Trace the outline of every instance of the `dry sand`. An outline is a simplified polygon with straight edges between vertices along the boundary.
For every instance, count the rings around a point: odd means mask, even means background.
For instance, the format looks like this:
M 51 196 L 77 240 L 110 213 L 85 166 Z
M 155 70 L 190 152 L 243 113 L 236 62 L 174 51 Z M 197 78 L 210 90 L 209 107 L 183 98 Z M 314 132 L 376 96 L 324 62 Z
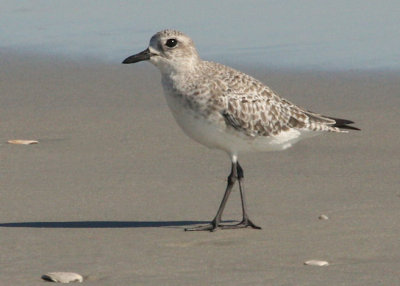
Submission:
M 249 72 L 295 103 L 327 115 L 353 119 L 363 131 L 346 134 L 329 134 L 298 143 L 294 148 L 283 152 L 241 155 L 241 163 L 244 168 L 250 216 L 263 230 L 228 230 L 214 232 L 183 232 L 185 226 L 212 220 L 222 197 L 230 167 L 229 159 L 224 153 L 206 148 L 187 138 L 173 121 L 162 95 L 159 72 L 148 64 L 125 66 L 78 62 L 2 52 L 0 58 L 0 170 L 1 180 L 0 203 L 0 285 L 43 285 L 41 274 L 54 271 L 73 271 L 85 276 L 87 285 L 400 285 L 400 127 L 400 75 L 395 73 L 326 73 L 245 71 Z M 239 194 L 235 192 L 229 202 L 224 220 L 240 219 Z M 6 144 L 9 139 L 38 139 L 40 144 L 26 146 Z M 331 264 L 327 267 L 305 266 L 302 262 L 312 259 L 326 260 Z M 330 220 L 318 220 L 320 214 L 326 214 Z

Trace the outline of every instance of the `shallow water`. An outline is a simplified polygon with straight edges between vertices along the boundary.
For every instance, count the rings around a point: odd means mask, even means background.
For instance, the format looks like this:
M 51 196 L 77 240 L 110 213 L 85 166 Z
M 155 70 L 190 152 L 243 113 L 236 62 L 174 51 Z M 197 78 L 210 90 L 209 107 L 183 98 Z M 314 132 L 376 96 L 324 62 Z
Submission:
M 330 1 L 209 1 L 102 1 L 86 0 L 30 1 L 0 0 L 0 48 L 8 50 L 65 56 L 76 58 L 90 58 L 101 61 L 112 62 L 120 62 L 123 58 L 146 48 L 151 35 L 164 28 L 173 28 L 181 30 L 193 38 L 203 58 L 231 64 L 260 66 L 274 68 L 329 70 L 357 69 L 362 70 L 400 70 L 400 38 L 397 31 L 400 26 L 400 2 L 393 0 L 383 1 L 361 0 L 348 1 L 344 0 Z

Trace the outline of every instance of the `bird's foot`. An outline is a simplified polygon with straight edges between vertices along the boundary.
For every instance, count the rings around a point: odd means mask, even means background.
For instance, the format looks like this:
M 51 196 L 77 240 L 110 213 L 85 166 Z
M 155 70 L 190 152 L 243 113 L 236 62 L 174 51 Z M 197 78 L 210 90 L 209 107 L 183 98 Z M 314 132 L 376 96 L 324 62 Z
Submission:
M 243 219 L 240 223 L 231 225 L 227 224 L 228 225 L 224 224 L 217 223 L 214 219 L 210 224 L 204 225 L 202 225 L 190 228 L 185 228 L 185 231 L 208 231 L 212 232 L 218 229 L 232 229 L 245 228 L 250 227 L 254 229 L 260 229 L 262 228 L 254 224 L 251 220 L 247 218 L 248 219 Z
M 197 226 L 189 228 L 185 228 L 185 231 L 208 231 L 212 232 L 216 230 L 219 226 L 220 228 L 220 224 L 214 219 L 210 224 Z
M 258 226 L 253 223 L 250 219 L 246 218 L 247 219 L 243 219 L 240 223 L 231 225 L 220 225 L 221 229 L 230 229 L 245 228 L 249 227 L 255 229 L 260 229 L 262 228 Z

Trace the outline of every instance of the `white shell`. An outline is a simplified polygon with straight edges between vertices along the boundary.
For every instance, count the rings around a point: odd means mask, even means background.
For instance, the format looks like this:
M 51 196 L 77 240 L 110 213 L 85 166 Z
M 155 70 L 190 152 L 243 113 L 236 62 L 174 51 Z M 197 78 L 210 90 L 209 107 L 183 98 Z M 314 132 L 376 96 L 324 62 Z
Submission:
M 327 266 L 330 264 L 326 261 L 318 260 L 309 260 L 304 262 L 305 265 L 316 266 Z
M 28 145 L 34 144 L 38 144 L 39 142 L 36 140 L 28 140 L 17 139 L 13 140 L 8 140 L 8 143 L 11 144 Z
M 320 220 L 327 220 L 330 218 L 326 215 L 322 214 L 318 217 Z
M 80 274 L 69 272 L 51 272 L 46 274 L 41 277 L 43 280 L 60 283 L 80 282 L 83 282 L 83 278 Z

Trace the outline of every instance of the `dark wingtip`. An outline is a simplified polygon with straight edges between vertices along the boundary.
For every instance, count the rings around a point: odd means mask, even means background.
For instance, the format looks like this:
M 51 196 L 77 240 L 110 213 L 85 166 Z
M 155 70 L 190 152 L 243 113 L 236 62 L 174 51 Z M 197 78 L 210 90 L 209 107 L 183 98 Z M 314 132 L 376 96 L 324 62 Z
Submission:
M 342 129 L 355 130 L 360 131 L 362 130 L 356 127 L 348 125 L 351 124 L 355 123 L 354 122 L 350 120 L 337 118 L 331 117 L 327 117 L 334 120 L 337 122 L 333 125 L 331 126 L 336 127 Z
M 341 129 L 353 130 L 360 131 L 362 130 L 358 128 L 353 126 L 345 125 L 338 125 L 336 124 L 332 126 L 337 127 Z

